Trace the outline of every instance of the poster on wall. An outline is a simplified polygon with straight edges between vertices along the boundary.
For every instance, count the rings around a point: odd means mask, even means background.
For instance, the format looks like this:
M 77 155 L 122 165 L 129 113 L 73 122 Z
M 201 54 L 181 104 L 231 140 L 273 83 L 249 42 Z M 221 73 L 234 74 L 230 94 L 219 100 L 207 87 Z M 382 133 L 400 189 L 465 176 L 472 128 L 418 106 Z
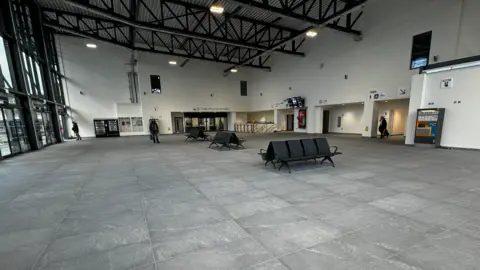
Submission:
M 306 112 L 307 114 L 306 110 L 299 110 L 298 115 L 298 128 L 305 129 L 306 127 Z
M 441 81 L 441 83 L 440 88 L 442 89 L 446 89 L 454 87 L 453 86 L 453 78 L 446 78 Z

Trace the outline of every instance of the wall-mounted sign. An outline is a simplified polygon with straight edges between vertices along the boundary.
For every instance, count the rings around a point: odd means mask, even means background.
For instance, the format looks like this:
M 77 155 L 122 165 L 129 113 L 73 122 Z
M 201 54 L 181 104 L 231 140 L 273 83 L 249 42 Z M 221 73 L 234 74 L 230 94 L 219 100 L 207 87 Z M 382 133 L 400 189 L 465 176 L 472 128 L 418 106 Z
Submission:
M 440 88 L 445 89 L 452 88 L 453 86 L 453 78 L 446 78 L 441 81 L 441 83 Z
M 409 89 L 406 87 L 399 87 L 398 90 L 397 94 L 399 98 L 400 97 L 405 97 L 409 95 Z
M 286 107 L 285 103 L 283 100 L 282 102 L 278 102 L 271 105 L 273 106 L 270 107 L 275 108 L 282 108 Z
M 197 107 L 192 109 L 194 110 L 192 111 L 229 111 L 231 110 L 227 107 L 221 108 L 202 107 Z

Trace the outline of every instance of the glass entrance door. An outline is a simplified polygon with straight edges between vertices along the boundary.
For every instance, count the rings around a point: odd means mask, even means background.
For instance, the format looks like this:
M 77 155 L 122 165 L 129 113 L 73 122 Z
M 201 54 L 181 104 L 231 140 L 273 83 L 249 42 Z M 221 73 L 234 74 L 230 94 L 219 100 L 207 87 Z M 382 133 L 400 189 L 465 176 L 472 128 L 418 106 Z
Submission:
M 37 140 L 39 144 L 40 147 L 46 146 L 47 144 L 47 140 L 45 132 L 45 130 L 43 122 L 43 116 L 41 112 L 36 112 L 35 127 L 37 134 Z
M 5 119 L 3 112 L 3 109 L 0 108 L 0 153 L 2 157 L 8 156 L 12 154 L 8 137 L 7 131 L 7 127 Z
M 56 141 L 53 134 L 53 129 L 51 113 L 45 112 L 43 112 L 42 115 L 45 132 L 46 140 L 48 145 L 55 143 Z
M 22 111 L 19 109 L 13 109 L 15 121 L 16 128 L 19 140 L 20 146 L 22 152 L 26 152 L 30 150 L 30 142 L 29 142 L 27 133 L 24 119 Z
M 6 126 L 11 148 L 12 154 L 16 154 L 21 152 L 20 143 L 20 142 L 15 122 L 14 112 L 13 109 L 9 109 L 5 108 L 3 109 L 5 124 L 6 122 Z

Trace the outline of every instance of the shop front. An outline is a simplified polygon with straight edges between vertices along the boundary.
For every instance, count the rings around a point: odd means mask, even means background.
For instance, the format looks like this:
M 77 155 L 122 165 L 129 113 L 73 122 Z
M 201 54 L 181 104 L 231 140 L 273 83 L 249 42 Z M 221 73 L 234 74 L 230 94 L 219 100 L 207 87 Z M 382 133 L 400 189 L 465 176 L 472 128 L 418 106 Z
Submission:
M 0 106 L 0 157 L 7 157 L 15 155 L 24 152 L 30 151 L 31 147 L 27 136 L 26 127 L 22 110 L 22 108 L 17 105 L 16 99 L 12 97 L 7 102 L 3 102 Z
M 198 128 L 204 131 L 219 131 L 228 130 L 227 113 L 225 112 L 193 112 L 189 113 L 184 113 L 185 123 L 185 132 L 189 133 L 192 128 Z

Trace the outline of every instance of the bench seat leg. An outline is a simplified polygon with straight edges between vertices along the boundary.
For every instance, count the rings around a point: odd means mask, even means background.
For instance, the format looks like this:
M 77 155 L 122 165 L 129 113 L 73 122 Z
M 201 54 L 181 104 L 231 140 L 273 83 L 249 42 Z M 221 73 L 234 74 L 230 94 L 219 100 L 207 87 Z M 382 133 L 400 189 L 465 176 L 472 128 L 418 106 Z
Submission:
M 335 165 L 331 157 L 324 157 L 320 163 L 320 164 L 324 164 L 322 163 L 326 160 L 330 162 L 333 166 L 334 168 L 335 166 Z
M 284 162 L 284 163 L 288 169 L 289 173 L 291 173 L 291 169 L 288 163 L 289 162 Z

